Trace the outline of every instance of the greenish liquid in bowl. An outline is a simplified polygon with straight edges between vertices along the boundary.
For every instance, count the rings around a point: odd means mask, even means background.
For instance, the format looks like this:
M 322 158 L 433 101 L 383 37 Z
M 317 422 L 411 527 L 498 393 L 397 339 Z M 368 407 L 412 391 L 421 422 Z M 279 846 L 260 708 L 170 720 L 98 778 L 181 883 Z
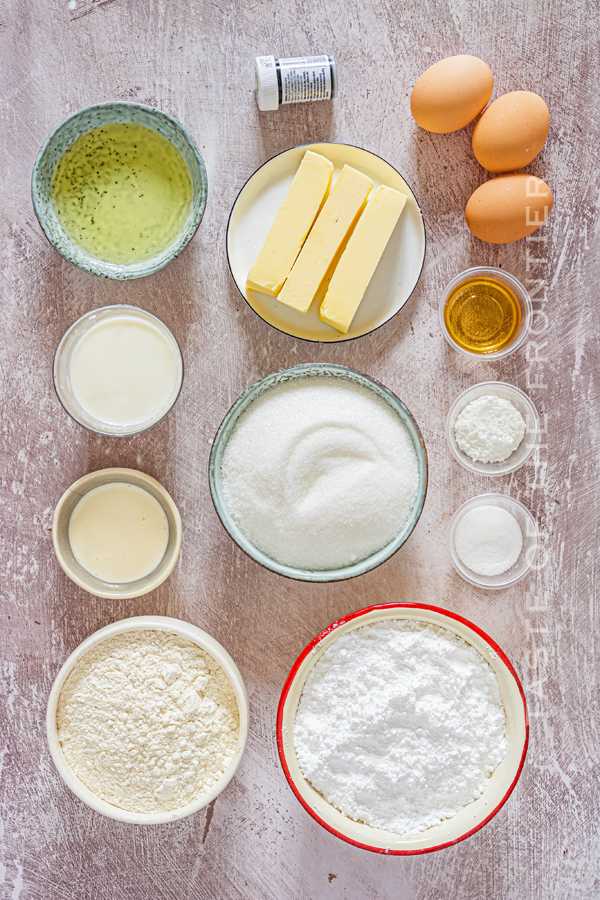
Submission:
M 172 245 L 184 229 L 192 208 L 193 188 L 189 170 L 183 157 L 171 142 L 150 128 L 134 123 L 114 123 L 93 129 L 79 137 L 62 155 L 54 172 L 51 185 L 51 201 L 57 217 L 68 238 L 96 259 L 115 264 L 129 265 L 152 259 Z

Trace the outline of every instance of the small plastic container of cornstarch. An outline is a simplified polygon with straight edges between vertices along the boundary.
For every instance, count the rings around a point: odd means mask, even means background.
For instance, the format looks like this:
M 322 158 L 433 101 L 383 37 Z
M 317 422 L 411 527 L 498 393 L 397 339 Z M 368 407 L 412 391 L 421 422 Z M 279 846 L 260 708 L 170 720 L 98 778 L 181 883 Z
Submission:
M 280 59 L 270 56 L 261 56 L 255 58 L 255 76 L 257 101 L 260 111 L 273 111 L 286 104 L 333 99 L 337 96 L 337 77 L 335 60 L 329 55 Z

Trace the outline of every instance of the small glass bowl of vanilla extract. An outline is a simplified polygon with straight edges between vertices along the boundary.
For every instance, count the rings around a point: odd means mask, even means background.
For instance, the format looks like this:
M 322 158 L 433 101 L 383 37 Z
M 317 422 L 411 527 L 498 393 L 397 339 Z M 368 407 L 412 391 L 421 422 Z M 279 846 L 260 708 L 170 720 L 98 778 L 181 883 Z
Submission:
M 464 355 L 485 358 L 504 358 L 522 346 L 530 330 L 533 311 L 532 302 L 526 289 L 515 277 L 499 268 L 481 266 L 468 269 L 455 277 L 446 288 L 439 305 L 439 317 L 444 337 L 453 348 Z

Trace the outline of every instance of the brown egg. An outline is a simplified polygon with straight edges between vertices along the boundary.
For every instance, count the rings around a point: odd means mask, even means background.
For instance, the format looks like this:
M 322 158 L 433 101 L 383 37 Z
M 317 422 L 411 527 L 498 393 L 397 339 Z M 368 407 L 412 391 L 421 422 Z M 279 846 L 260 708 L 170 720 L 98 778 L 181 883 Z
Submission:
M 416 122 L 425 130 L 436 133 L 449 133 L 462 128 L 471 123 L 486 105 L 493 91 L 493 75 L 487 64 L 477 57 L 466 55 L 458 55 L 441 60 L 430 67 L 420 76 L 413 89 L 411 97 L 411 112 Z
M 465 214 L 468 227 L 475 236 L 486 242 L 502 244 L 518 240 L 532 233 L 544 223 L 552 210 L 553 198 L 549 187 L 541 179 L 529 174 L 511 174 L 497 177 L 481 185 L 472 195 L 467 204 Z
M 511 172 L 526 166 L 538 155 L 548 136 L 550 120 L 550 114 L 547 105 L 539 95 L 529 91 L 516 91 L 504 95 L 495 100 L 485 111 L 477 123 L 473 132 L 472 143 L 474 154 L 481 165 L 488 170 L 495 173 Z

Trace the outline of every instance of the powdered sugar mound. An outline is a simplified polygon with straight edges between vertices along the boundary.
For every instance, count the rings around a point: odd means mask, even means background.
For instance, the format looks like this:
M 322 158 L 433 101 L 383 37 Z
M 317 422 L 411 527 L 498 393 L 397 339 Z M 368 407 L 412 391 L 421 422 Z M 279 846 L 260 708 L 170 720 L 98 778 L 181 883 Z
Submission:
M 147 813 L 179 809 L 214 786 L 227 768 L 237 746 L 239 730 L 239 710 L 234 690 L 224 670 L 210 655 L 195 644 L 172 634 L 155 631 L 138 631 L 118 635 L 102 642 L 79 660 L 67 678 L 60 694 L 57 713 L 58 734 L 65 758 L 79 779 L 94 793 L 117 807 L 134 812 Z
M 251 542 L 271 558 L 289 566 L 317 570 L 336 569 L 366 558 L 392 541 L 405 525 L 415 504 L 419 481 L 417 458 L 411 437 L 396 413 L 371 390 L 343 378 L 319 376 L 290 380 L 266 391 L 244 411 L 226 446 L 222 464 L 223 487 L 230 514 Z
M 473 460 L 488 463 L 499 462 L 508 458 L 519 446 L 525 434 L 526 424 L 520 412 L 509 400 L 493 395 L 485 395 L 470 402 L 458 416 L 455 425 L 455 434 L 457 443 L 461 450 Z
M 412 835 L 439 824 L 480 796 L 506 752 L 505 715 L 496 676 L 479 651 L 448 630 L 412 620 L 387 620 L 355 629 L 337 638 L 312 668 L 301 695 L 295 723 L 295 746 L 300 769 L 316 790 L 347 817 L 402 835 Z

